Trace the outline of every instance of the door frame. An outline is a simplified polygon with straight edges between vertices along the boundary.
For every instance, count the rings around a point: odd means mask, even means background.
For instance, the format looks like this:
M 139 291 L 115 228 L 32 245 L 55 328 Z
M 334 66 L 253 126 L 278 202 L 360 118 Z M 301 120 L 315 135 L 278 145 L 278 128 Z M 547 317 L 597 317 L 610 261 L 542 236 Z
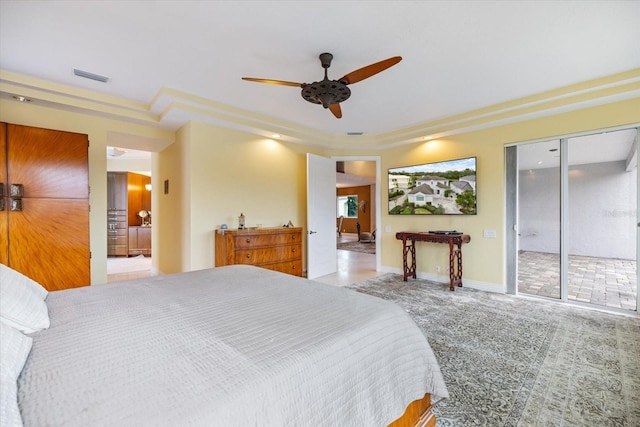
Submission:
M 640 123 L 585 131 L 557 136 L 552 136 L 510 143 L 504 145 L 505 165 L 505 189 L 506 193 L 505 202 L 505 269 L 506 293 L 518 295 L 518 267 L 517 269 L 519 247 L 518 242 L 518 176 L 517 145 L 545 142 L 554 139 L 559 140 L 561 153 L 560 174 L 561 215 L 560 222 L 560 252 L 561 258 L 560 287 L 561 291 L 560 298 L 552 300 L 568 304 L 601 310 L 625 314 L 629 314 L 629 310 L 603 306 L 596 306 L 592 304 L 569 300 L 567 288 L 568 262 L 568 253 L 565 249 L 566 210 L 568 205 L 567 191 L 568 187 L 568 167 L 567 148 L 568 140 L 572 138 L 592 135 L 598 133 L 605 133 L 631 129 L 636 129 L 635 145 L 636 150 L 640 150 Z M 640 169 L 637 174 L 636 197 L 637 201 L 636 218 L 637 225 L 636 232 L 636 314 L 640 313 L 640 258 Z M 549 299 L 549 298 L 532 295 L 526 297 Z

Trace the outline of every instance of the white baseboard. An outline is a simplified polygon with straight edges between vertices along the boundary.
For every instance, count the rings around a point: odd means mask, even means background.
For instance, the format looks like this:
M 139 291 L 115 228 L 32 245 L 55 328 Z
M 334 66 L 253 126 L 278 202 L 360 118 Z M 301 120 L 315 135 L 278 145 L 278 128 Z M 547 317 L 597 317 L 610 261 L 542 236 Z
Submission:
M 483 291 L 504 294 L 506 293 L 506 286 L 503 284 L 498 284 L 478 281 L 470 279 L 463 278 L 463 286 L 466 287 Z M 433 281 L 439 283 L 448 284 L 450 281 L 448 274 L 447 276 L 431 273 L 417 271 L 416 274 L 417 278 Z M 403 271 L 402 269 L 391 267 L 386 267 L 382 266 L 381 271 L 391 273 L 403 275 Z

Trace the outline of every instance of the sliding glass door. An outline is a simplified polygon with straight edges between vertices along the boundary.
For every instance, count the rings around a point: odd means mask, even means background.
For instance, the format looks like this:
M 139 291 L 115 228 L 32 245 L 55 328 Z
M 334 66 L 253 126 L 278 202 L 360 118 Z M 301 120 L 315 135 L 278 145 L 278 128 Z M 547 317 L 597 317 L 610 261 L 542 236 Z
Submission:
M 518 292 L 558 299 L 561 297 L 560 264 L 560 222 L 561 218 L 560 205 L 560 139 L 521 145 L 517 146 L 518 171 L 518 260 Z
M 568 177 L 568 212 L 565 235 L 567 246 L 568 269 L 567 274 L 568 291 L 567 300 L 626 310 L 635 310 L 637 297 L 636 252 L 637 160 L 636 147 L 633 142 L 636 137 L 636 129 L 571 138 L 567 139 Z
M 507 291 L 624 311 L 637 310 L 638 278 L 637 270 L 638 188 L 637 161 L 638 133 L 636 128 L 624 130 L 536 142 L 507 147 L 507 194 L 513 194 L 508 200 L 508 214 L 507 247 L 510 252 L 507 273 L 509 282 Z

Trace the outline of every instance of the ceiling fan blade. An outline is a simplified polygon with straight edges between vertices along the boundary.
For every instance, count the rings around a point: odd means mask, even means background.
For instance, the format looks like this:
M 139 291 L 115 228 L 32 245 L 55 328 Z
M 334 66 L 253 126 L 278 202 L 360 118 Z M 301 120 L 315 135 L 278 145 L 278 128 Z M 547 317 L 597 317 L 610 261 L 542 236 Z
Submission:
M 271 84 L 290 86 L 303 88 L 304 84 L 303 83 L 299 83 L 286 81 L 276 80 L 266 79 L 254 78 L 246 77 L 242 77 L 243 80 Z
M 339 80 L 345 80 L 348 84 L 352 84 L 358 82 L 374 75 L 398 63 L 402 60 L 402 56 L 396 56 L 364 67 L 354 71 L 346 75 Z
M 334 104 L 330 104 L 328 108 L 332 112 L 335 117 L 339 119 L 342 118 L 342 113 L 341 109 L 340 104 L 336 103 Z

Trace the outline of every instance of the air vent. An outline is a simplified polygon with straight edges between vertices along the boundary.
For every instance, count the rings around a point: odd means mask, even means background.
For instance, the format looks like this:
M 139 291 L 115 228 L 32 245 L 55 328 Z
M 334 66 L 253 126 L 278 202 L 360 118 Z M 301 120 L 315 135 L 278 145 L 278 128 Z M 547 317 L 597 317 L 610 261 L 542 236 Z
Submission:
M 352 136 L 356 136 L 363 135 L 363 132 L 347 132 L 347 135 Z
M 77 69 L 74 69 L 74 74 L 77 76 L 105 83 L 109 80 L 109 77 L 104 76 L 89 72 Z
M 345 173 L 345 162 L 343 161 L 337 161 L 336 164 L 336 172 L 341 173 Z

